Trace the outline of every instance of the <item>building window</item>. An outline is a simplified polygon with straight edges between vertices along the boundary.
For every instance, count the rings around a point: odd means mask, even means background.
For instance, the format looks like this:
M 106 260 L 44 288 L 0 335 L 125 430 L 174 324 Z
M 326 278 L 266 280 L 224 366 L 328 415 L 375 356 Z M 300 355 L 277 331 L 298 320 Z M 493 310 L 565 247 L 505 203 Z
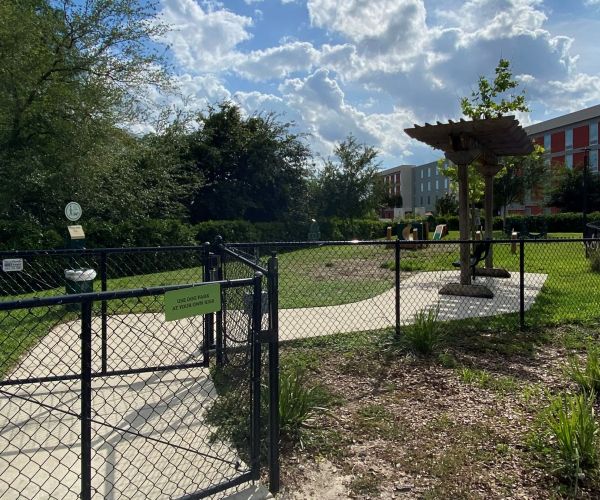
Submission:
M 431 191 L 431 183 L 429 180 L 427 183 L 427 190 L 428 192 Z
M 425 178 L 424 177 L 424 171 L 422 168 L 420 172 L 421 179 Z
M 595 149 L 590 151 L 589 156 L 589 165 L 590 171 L 594 172 L 598 172 L 598 151 L 599 150 Z
M 568 129 L 566 130 L 565 143 L 566 141 L 565 148 L 568 149 L 572 149 L 573 147 L 573 129 Z
M 565 166 L 570 169 L 574 168 L 573 167 L 573 154 L 571 153 L 567 153 L 565 157 Z
M 423 203 L 423 196 L 421 196 L 420 199 L 420 204 L 422 207 Z
M 421 193 L 424 192 L 424 183 L 420 183 L 420 191 Z
M 589 127 L 589 143 L 590 145 L 594 145 L 598 143 L 598 122 L 594 123 L 591 123 Z
M 445 177 L 444 184 L 445 189 L 448 189 L 449 184 L 449 180 L 450 179 L 446 178 Z
M 544 148 L 546 152 L 550 152 L 551 150 L 551 135 L 549 134 L 545 134 L 544 137 Z
M 430 197 L 429 195 L 427 198 L 427 202 L 429 206 L 431 204 Z
M 431 177 L 431 169 L 429 166 L 428 169 L 427 177 Z
M 435 184 L 435 189 L 438 190 L 439 188 L 439 180 L 436 179 Z

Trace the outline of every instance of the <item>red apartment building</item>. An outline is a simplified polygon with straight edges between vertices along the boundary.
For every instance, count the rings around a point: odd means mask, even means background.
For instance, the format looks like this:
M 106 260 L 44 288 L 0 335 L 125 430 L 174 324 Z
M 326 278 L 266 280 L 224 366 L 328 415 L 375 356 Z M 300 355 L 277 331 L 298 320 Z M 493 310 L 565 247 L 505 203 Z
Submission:
M 525 130 L 534 142 L 544 147 L 547 167 L 563 165 L 569 168 L 582 169 L 587 154 L 589 171 L 597 173 L 599 169 L 598 141 L 600 133 L 600 104 L 592 107 L 567 114 L 526 127 Z M 390 196 L 401 195 L 403 200 L 402 208 L 387 208 L 382 211 L 382 217 L 387 218 L 404 217 L 407 213 L 420 214 L 435 210 L 435 202 L 439 196 L 450 191 L 447 180 L 441 181 L 434 177 L 438 175 L 435 161 L 429 164 L 419 165 L 402 165 L 380 172 Z M 507 209 L 512 214 L 533 215 L 557 212 L 557 208 L 545 207 L 543 189 L 537 192 L 529 193 L 521 203 L 513 203 Z
M 598 146 L 600 115 L 600 105 L 591 107 L 538 123 L 525 128 L 525 130 L 535 143 L 544 147 L 547 165 L 550 169 L 554 165 L 563 165 L 569 168 L 582 169 L 587 154 L 589 172 L 598 172 Z M 543 201 L 541 193 L 532 193 L 520 204 L 514 204 L 509 207 L 509 211 L 514 214 L 534 215 L 558 211 L 555 209 L 543 208 Z

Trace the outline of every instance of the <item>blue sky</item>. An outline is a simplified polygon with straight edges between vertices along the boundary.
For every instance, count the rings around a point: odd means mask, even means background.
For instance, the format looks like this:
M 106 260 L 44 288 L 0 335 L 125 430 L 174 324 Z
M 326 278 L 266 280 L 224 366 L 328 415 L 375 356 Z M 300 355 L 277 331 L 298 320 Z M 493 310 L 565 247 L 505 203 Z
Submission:
M 248 113 L 273 111 L 296 123 L 297 130 L 306 133 L 312 150 L 326 158 L 335 145 L 350 133 L 379 150 L 382 168 L 405 163 L 418 164 L 437 159 L 440 154 L 410 139 L 402 130 L 414 124 L 460 118 L 459 99 L 474 90 L 479 75 L 491 76 L 500 57 L 509 58 L 514 73 L 526 93 L 531 112 L 517 116 L 526 125 L 600 103 L 600 68 L 597 55 L 600 26 L 600 0 L 433 0 L 159 0 L 159 10 L 162 20 L 173 28 L 162 42 L 170 44 L 170 55 L 184 100 L 174 98 L 173 105 L 202 110 L 206 105 L 226 98 L 236 102 Z

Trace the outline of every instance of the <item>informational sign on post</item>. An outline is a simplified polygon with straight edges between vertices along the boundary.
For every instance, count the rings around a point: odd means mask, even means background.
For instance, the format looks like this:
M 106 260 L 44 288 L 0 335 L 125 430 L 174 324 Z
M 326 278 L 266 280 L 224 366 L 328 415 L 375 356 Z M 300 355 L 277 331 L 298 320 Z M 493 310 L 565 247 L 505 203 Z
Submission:
M 68 203 L 65 207 L 65 215 L 68 220 L 73 222 L 79 220 L 82 214 L 82 209 L 79 203 L 73 201 Z
M 2 259 L 2 270 L 5 272 L 16 272 L 23 271 L 23 258 L 14 258 L 12 259 Z
M 221 291 L 219 283 L 209 283 L 192 287 L 166 292 L 164 296 L 164 309 L 166 321 L 172 321 L 195 316 L 216 312 L 221 310 Z

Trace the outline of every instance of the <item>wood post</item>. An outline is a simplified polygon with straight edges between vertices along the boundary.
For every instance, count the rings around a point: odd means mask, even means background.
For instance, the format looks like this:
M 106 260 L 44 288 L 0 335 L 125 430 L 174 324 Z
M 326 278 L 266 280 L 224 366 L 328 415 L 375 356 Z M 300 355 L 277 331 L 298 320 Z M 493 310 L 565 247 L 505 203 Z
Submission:
M 459 218 L 460 240 L 465 241 L 469 239 L 468 189 L 468 164 L 458 164 L 458 171 L 459 199 Z M 470 247 L 468 243 L 460 243 L 460 282 L 463 286 L 471 284 L 471 278 L 469 262 L 470 260 Z
M 484 197 L 485 207 L 485 238 L 492 241 L 493 233 L 493 175 L 488 174 L 484 176 L 485 184 L 485 193 Z M 485 267 L 489 269 L 493 268 L 493 245 L 492 245 L 485 261 Z

